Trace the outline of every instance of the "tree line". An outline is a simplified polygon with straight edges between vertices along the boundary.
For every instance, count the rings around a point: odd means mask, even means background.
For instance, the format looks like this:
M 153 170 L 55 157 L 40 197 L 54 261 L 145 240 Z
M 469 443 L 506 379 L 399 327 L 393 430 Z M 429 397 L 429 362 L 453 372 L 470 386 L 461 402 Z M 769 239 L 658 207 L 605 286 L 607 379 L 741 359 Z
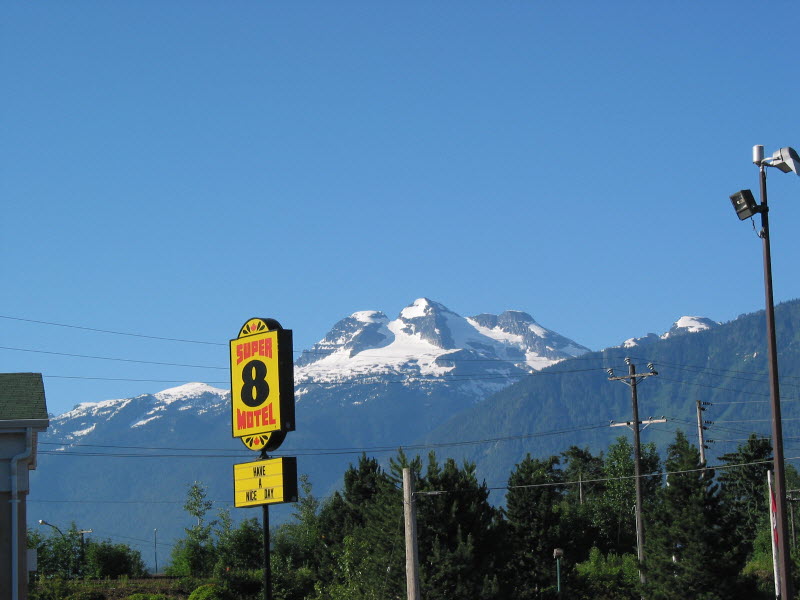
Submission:
M 563 597 L 578 599 L 752 599 L 774 597 L 766 484 L 772 456 L 770 442 L 753 435 L 734 452 L 722 456 L 716 471 L 701 464 L 699 452 L 680 431 L 661 458 L 652 443 L 642 447 L 643 505 L 645 524 L 645 563 L 637 562 L 633 447 L 623 436 L 598 455 L 576 445 L 546 459 L 527 456 L 516 465 L 506 481 L 504 502 L 489 503 L 491 490 L 477 478 L 475 464 L 438 459 L 434 453 L 413 459 L 400 450 L 384 470 L 377 459 L 364 455 L 344 473 L 343 488 L 324 500 L 315 497 L 308 478 L 301 478 L 302 492 L 291 521 L 274 528 L 271 537 L 271 565 L 275 600 L 391 600 L 405 598 L 405 568 L 402 489 L 402 469 L 411 468 L 417 481 L 415 495 L 422 595 L 427 600 L 462 598 L 517 600 L 557 598 L 559 586 Z M 259 597 L 263 554 L 261 522 L 251 518 L 236 524 L 226 509 L 211 518 L 212 505 L 201 482 L 190 485 L 184 508 L 194 521 L 173 548 L 167 574 L 216 579 L 233 598 Z M 65 578 L 141 576 L 147 573 L 140 554 L 124 544 L 84 539 L 73 524 L 65 533 L 29 531 L 29 547 L 37 550 L 39 576 Z M 800 488 L 797 470 L 787 466 L 788 488 Z M 559 581 L 553 554 L 561 549 Z
M 490 489 L 477 478 L 475 464 L 438 459 L 433 452 L 425 459 L 399 451 L 384 470 L 377 459 L 364 455 L 345 472 L 343 488 L 324 500 L 314 497 L 309 480 L 301 477 L 302 493 L 291 520 L 271 532 L 271 566 L 275 600 L 393 600 L 406 598 L 402 488 L 402 469 L 408 467 L 414 472 L 421 587 L 423 599 L 527 600 L 557 598 L 559 583 L 563 597 L 574 599 L 726 600 L 774 598 L 766 483 L 772 452 L 769 441 L 752 436 L 735 451 L 722 456 L 716 471 L 701 464 L 698 450 L 679 430 L 662 459 L 652 443 L 642 446 L 643 512 L 645 523 L 644 564 L 637 559 L 633 446 L 624 436 L 598 455 L 576 445 L 548 458 L 524 457 L 509 475 L 502 507 L 489 502 Z M 169 573 L 187 576 L 215 575 L 236 598 L 259 595 L 262 559 L 261 523 L 251 518 L 235 526 L 227 510 L 212 520 L 202 484 L 191 485 L 185 509 L 196 520 L 173 550 Z M 789 487 L 800 487 L 797 471 L 788 466 Z M 562 549 L 559 582 L 553 551 Z

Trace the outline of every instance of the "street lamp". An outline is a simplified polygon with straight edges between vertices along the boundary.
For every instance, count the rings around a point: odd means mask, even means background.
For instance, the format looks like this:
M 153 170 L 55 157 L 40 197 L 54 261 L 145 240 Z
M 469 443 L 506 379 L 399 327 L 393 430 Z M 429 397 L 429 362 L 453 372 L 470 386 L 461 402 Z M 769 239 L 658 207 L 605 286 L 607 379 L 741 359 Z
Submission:
M 751 190 L 742 190 L 734 194 L 730 198 L 741 221 L 757 213 L 761 215 L 762 229 L 758 236 L 762 238 L 766 313 L 766 322 L 770 388 L 770 400 L 772 416 L 773 464 L 775 479 L 778 555 L 780 589 L 775 591 L 778 598 L 789 599 L 793 598 L 791 579 L 787 516 L 786 511 L 786 487 L 778 373 L 777 350 L 774 315 L 774 307 L 767 196 L 766 167 L 774 167 L 785 173 L 792 172 L 800 176 L 800 157 L 793 148 L 785 147 L 778 150 L 769 158 L 764 159 L 764 147 L 756 144 L 753 148 L 753 162 L 759 167 L 760 179 L 760 204 L 756 204 Z
M 80 554 L 79 559 L 80 563 L 83 563 L 85 556 L 85 534 L 93 533 L 93 529 L 89 529 L 85 530 L 80 530 L 75 532 L 81 536 Z M 41 519 L 38 521 L 39 525 L 46 525 L 56 530 L 61 536 L 64 541 L 68 544 L 70 544 L 70 541 L 60 528 L 44 520 Z
M 556 561 L 557 573 L 557 592 L 560 596 L 561 592 L 561 580 L 560 561 L 564 554 L 564 550 L 560 548 L 556 548 L 553 552 L 553 556 Z
M 66 540 L 66 537 L 64 533 L 56 526 L 44 520 L 39 519 L 41 520 L 38 521 L 39 525 L 46 525 L 55 529 L 61 536 L 63 538 Z

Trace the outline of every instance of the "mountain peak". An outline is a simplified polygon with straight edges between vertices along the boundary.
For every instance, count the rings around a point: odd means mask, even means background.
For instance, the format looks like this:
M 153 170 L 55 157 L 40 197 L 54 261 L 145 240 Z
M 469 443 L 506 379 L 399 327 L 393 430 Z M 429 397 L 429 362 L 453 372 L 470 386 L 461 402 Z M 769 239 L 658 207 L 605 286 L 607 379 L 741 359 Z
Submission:
M 443 305 L 437 302 L 431 300 L 425 297 L 416 299 L 413 303 L 402 310 L 400 314 L 400 319 L 414 319 L 429 316 L 438 312 L 452 312 Z
M 401 310 L 397 318 L 390 322 L 384 313 L 377 311 L 359 311 L 338 322 L 326 336 L 296 362 L 295 382 L 301 386 L 307 382 L 339 382 L 354 379 L 374 381 L 389 377 L 411 385 L 419 385 L 419 377 L 425 378 L 425 386 L 447 383 L 471 389 L 476 397 L 481 397 L 513 382 L 516 377 L 541 369 L 561 360 L 585 353 L 588 349 L 539 325 L 527 312 L 508 310 L 499 315 L 485 314 L 465 319 L 442 304 L 422 296 Z
M 696 316 L 683 316 L 674 323 L 670 331 L 677 330 L 686 330 L 687 333 L 693 333 L 713 328 L 719 325 L 719 323 L 708 318 Z
M 674 322 L 670 330 L 660 336 L 654 333 L 649 333 L 642 337 L 638 338 L 631 338 L 622 343 L 622 347 L 627 348 L 646 345 L 661 340 L 665 340 L 674 337 L 704 331 L 717 327 L 721 324 L 706 317 L 694 316 L 683 316 Z
M 168 404 L 180 400 L 186 400 L 195 399 L 208 394 L 212 394 L 218 396 L 223 396 L 229 392 L 200 382 L 192 382 L 164 390 L 153 395 L 158 400 Z

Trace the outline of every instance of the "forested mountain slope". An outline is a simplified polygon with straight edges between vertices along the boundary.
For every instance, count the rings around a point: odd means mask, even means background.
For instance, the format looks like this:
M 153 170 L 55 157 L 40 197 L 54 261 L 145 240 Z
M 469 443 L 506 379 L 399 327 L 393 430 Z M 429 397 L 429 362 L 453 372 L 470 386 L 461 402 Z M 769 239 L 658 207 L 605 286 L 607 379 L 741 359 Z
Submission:
M 764 311 L 748 314 L 714 328 L 692 334 L 669 336 L 646 344 L 612 348 L 565 361 L 536 373 L 455 416 L 424 438 L 441 446 L 438 452 L 477 462 L 480 474 L 491 483 L 503 482 L 510 469 L 529 452 L 535 456 L 555 455 L 573 445 L 588 446 L 595 452 L 605 449 L 616 437 L 632 433 L 626 427 L 609 427 L 611 421 L 631 421 L 631 389 L 621 381 L 610 381 L 606 369 L 613 368 L 615 376 L 629 374 L 624 358 L 630 358 L 638 372 L 648 372 L 648 362 L 659 373 L 638 382 L 639 419 L 665 416 L 668 423 L 651 425 L 643 431 L 642 442 L 655 441 L 661 448 L 671 440 L 679 428 L 697 445 L 696 401 L 709 402 L 702 419 L 714 422 L 706 425 L 710 459 L 734 449 L 750 432 L 770 435 L 769 391 Z M 800 301 L 795 300 L 776 306 L 776 317 L 784 434 L 787 459 L 800 454 Z M 448 445 L 469 440 L 479 442 L 471 445 Z

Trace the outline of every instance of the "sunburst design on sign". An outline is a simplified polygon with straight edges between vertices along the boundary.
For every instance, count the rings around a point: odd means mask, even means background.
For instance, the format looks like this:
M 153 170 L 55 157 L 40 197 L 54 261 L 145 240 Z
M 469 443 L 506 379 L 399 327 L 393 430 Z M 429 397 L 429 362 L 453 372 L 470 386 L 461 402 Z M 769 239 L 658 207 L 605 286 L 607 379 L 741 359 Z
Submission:
M 263 319 L 255 318 L 249 320 L 242 328 L 239 334 L 239 338 L 257 333 L 269 330 L 269 328 Z
M 246 436 L 242 438 L 243 443 L 251 450 L 260 450 L 265 444 L 269 438 L 269 435 L 255 435 L 253 436 Z

